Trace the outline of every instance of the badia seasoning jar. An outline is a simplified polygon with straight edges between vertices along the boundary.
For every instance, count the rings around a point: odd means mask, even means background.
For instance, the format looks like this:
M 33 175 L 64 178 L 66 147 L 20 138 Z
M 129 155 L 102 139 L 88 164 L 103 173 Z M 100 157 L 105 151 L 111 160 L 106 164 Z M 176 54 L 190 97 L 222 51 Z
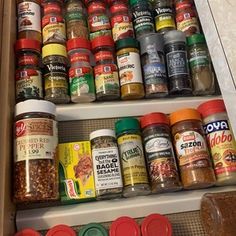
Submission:
M 58 187 L 58 161 L 57 152 L 58 138 L 57 123 L 55 119 L 56 113 L 56 107 L 53 103 L 46 101 L 32 99 L 16 104 L 15 109 L 15 124 L 14 129 L 15 133 L 14 152 L 14 200 L 16 203 L 55 200 L 59 198 Z
M 161 113 L 151 113 L 141 117 L 140 122 L 142 130 L 143 143 L 144 145 L 146 160 L 148 167 L 149 176 L 152 193 L 169 192 L 177 191 L 181 189 L 181 185 L 180 181 L 173 148 L 172 143 L 171 135 L 168 118 L 165 114 Z
M 213 161 L 214 165 L 214 168 L 217 180 L 216 185 L 227 185 L 236 184 L 236 143 L 230 124 L 226 109 L 223 100 L 217 99 L 218 100 L 213 100 L 203 103 L 198 107 L 198 111 L 201 113 L 203 120 L 204 128 Z
M 212 161 L 209 154 L 208 149 L 207 142 L 206 142 L 200 114 L 196 109 L 192 109 L 188 108 L 179 110 L 170 114 L 170 121 L 172 133 L 173 140 L 177 158 L 181 176 L 182 182 L 184 189 L 196 189 L 209 187 L 215 184 L 215 178 L 214 171 L 212 167 Z

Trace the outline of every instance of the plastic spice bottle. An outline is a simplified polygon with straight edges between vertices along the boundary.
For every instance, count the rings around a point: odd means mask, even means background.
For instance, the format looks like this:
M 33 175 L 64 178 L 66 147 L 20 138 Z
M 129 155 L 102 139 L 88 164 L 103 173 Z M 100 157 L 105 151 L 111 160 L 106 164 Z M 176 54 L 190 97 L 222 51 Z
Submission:
M 122 196 L 123 186 L 119 153 L 117 144 L 116 137 L 114 130 L 106 129 L 100 129 L 102 130 L 97 130 L 91 133 L 90 136 L 91 145 L 93 162 L 93 166 L 95 182 L 96 194 L 98 200 L 107 199 L 118 198 Z
M 88 224 L 80 229 L 78 236 L 94 236 L 92 235 L 101 236 L 108 236 L 108 232 L 107 231 L 101 224 L 95 223 L 92 223 Z
M 14 201 L 18 203 L 25 202 L 31 202 L 51 200 L 55 200 L 59 198 L 58 187 L 58 167 L 57 152 L 58 138 L 57 123 L 55 119 L 56 112 L 56 108 L 53 103 L 46 101 L 32 99 L 18 103 L 15 107 L 15 149 L 14 157 L 15 155 L 14 172 Z
M 123 174 L 124 186 L 123 197 L 129 197 L 141 195 L 146 195 L 150 193 L 150 189 L 149 184 L 144 155 L 141 136 L 140 128 L 138 119 L 133 118 L 125 118 L 118 120 L 115 124 L 116 134 L 118 143 L 119 151 L 122 164 L 122 170 Z
M 189 53 L 189 59 L 192 78 L 193 88 L 193 94 L 196 95 L 211 95 L 215 93 L 215 77 L 212 66 L 211 60 L 204 35 L 202 34 L 195 34 L 187 38 L 187 41 L 189 49 L 188 51 Z
M 75 231 L 70 227 L 66 225 L 57 225 L 55 226 L 48 231 L 45 236 L 75 236 L 77 235 Z
M 41 46 L 39 41 L 30 39 L 21 39 L 16 41 L 15 47 L 15 51 L 17 59 L 17 68 L 15 77 L 16 79 L 16 103 L 28 99 L 42 99 L 43 97 L 42 80 L 42 76 L 41 71 L 39 67 L 40 63 L 40 58 Z
M 91 46 L 90 42 L 86 39 L 82 38 L 75 38 L 67 41 L 67 49 L 70 61 L 71 66 L 69 72 L 70 94 L 72 102 L 77 103 L 87 102 L 91 102 L 95 100 L 95 88 L 94 81 L 93 70 L 90 64 L 91 52 Z
M 40 43 L 42 39 L 41 30 L 41 11 L 40 7 L 41 1 L 39 0 L 17 0 L 17 10 L 18 30 L 18 39 L 31 39 L 38 40 Z
M 150 182 L 152 193 L 165 192 L 177 191 L 182 188 L 180 182 L 173 148 L 172 143 L 168 117 L 162 113 L 151 113 L 141 117 L 140 122 L 142 130 L 142 134 L 146 158 L 148 167 Z
M 212 161 L 210 158 L 202 124 L 200 113 L 197 110 L 188 108 L 190 109 L 182 109 L 177 111 L 170 114 L 170 123 L 172 128 L 172 132 L 173 140 L 178 161 L 183 187 L 186 189 L 192 189 L 205 188 L 211 186 L 215 184 L 215 178 L 214 171 L 212 167 Z
M 186 43 L 186 39 L 185 34 L 181 31 L 173 30 L 164 34 L 164 39 L 166 58 L 167 69 L 169 80 L 169 93 L 172 95 L 182 95 L 191 94 L 192 92 L 192 86 L 190 77 L 189 72 L 187 56 Z
M 92 41 L 92 49 L 95 57 L 96 65 L 94 68 L 95 81 L 96 87 L 96 94 L 97 100 L 103 100 L 101 101 L 110 100 L 116 100 L 120 98 L 120 87 L 119 83 L 118 70 L 117 66 L 115 62 L 115 57 L 114 42 L 111 36 L 100 36 L 98 37 Z
M 236 184 L 236 142 L 230 126 L 229 120 L 223 100 L 218 99 L 216 100 L 212 100 L 204 103 L 199 106 L 198 110 L 201 114 L 203 118 L 204 127 L 205 133 L 207 137 L 208 144 L 210 148 L 212 159 L 213 157 L 214 168 L 217 180 L 216 185 L 225 185 Z
M 50 101 L 56 104 L 60 104 L 67 103 L 71 100 L 68 94 L 68 85 L 67 70 L 67 66 L 68 62 L 67 57 L 66 47 L 62 45 L 58 44 L 47 44 L 49 45 L 45 45 L 42 49 L 42 56 L 44 67 L 44 83 L 45 99 Z
M 167 77 L 165 61 L 163 36 L 158 33 L 153 33 L 144 36 L 139 39 L 140 44 L 141 58 L 141 62 L 143 71 L 146 96 L 148 98 L 163 97 L 168 95 L 168 90 Z
M 29 228 L 25 229 L 24 229 L 20 231 L 13 235 L 16 236 L 40 236 L 42 235 L 33 229 Z
M 116 44 L 116 48 L 117 62 L 119 70 L 119 74 L 121 89 L 121 98 L 124 100 L 139 99 L 144 97 L 144 88 L 143 84 L 142 75 L 141 65 L 139 51 L 139 45 L 137 40 L 133 38 L 125 38 L 127 39 L 122 39 L 117 41 Z

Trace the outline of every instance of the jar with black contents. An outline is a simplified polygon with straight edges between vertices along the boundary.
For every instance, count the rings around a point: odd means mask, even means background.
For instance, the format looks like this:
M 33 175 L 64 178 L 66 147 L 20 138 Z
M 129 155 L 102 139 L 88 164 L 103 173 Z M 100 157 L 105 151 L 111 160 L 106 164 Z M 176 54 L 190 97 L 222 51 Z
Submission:
M 192 94 L 192 85 L 190 77 L 188 64 L 186 44 L 186 37 L 184 33 L 175 29 L 164 34 L 164 40 L 166 59 L 167 69 L 169 81 L 169 93 L 172 95 L 187 95 Z
M 67 66 L 68 62 L 67 57 L 66 47 L 62 45 L 58 44 L 47 44 L 49 45 L 45 45 L 42 49 L 42 56 L 44 67 L 44 84 L 45 100 L 48 100 L 56 104 L 64 104 L 69 102 L 70 98 L 68 94 L 68 87 Z
M 180 181 L 173 148 L 172 143 L 171 135 L 168 118 L 165 114 L 161 113 L 151 113 L 141 117 L 140 122 L 141 126 L 146 158 L 147 161 L 149 174 L 152 193 L 167 192 L 179 191 L 182 187 Z

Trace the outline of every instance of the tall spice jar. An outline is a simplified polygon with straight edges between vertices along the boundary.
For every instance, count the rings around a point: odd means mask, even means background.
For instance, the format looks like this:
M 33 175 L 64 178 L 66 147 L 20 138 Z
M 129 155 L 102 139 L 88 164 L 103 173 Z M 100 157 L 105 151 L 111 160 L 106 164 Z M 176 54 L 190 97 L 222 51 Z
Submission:
M 119 150 L 122 166 L 122 170 L 124 183 L 124 187 L 123 196 L 125 197 L 129 197 L 141 195 L 146 195 L 150 193 L 150 189 L 146 167 L 144 153 L 142 143 L 140 128 L 139 121 L 134 118 L 125 118 L 118 120 L 115 124 L 115 128 L 118 144 Z
M 217 180 L 216 185 L 227 185 L 236 184 L 236 142 L 233 133 L 231 129 L 229 120 L 225 106 L 223 100 L 218 99 L 216 100 L 212 100 L 201 104 L 198 108 L 198 110 L 201 114 L 203 118 L 204 129 L 207 139 L 214 165 L 214 168 Z
M 172 133 L 173 140 L 178 161 L 183 187 L 186 189 L 192 189 L 205 188 L 214 185 L 216 180 L 212 166 L 212 161 L 209 154 L 207 143 L 205 137 L 200 114 L 196 109 L 187 108 L 179 110 L 170 114 L 170 121 Z
M 29 100 L 18 103 L 15 107 L 15 124 L 14 129 L 15 133 L 14 148 L 14 198 L 15 202 L 30 202 L 51 200 L 55 200 L 59 198 L 58 189 L 58 165 L 57 150 L 58 140 L 57 123 L 55 119 L 56 111 L 55 105 L 48 101 L 36 100 Z

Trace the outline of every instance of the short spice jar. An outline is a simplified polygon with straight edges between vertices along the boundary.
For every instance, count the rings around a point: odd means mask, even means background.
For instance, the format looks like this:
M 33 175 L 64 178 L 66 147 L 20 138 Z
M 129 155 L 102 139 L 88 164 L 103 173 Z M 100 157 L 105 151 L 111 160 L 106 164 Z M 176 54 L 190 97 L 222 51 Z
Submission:
M 58 190 L 58 161 L 57 152 L 58 138 L 57 123 L 55 119 L 56 112 L 56 108 L 54 104 L 50 102 L 41 100 L 34 100 L 32 99 L 16 104 L 15 109 L 15 121 L 14 130 L 15 134 L 14 151 L 14 201 L 18 203 L 25 202 L 25 203 L 30 202 L 54 200 L 58 199 L 59 195 Z
M 152 193 L 169 192 L 177 191 L 181 189 L 181 185 L 180 181 L 173 148 L 172 143 L 168 117 L 162 113 L 151 113 L 141 117 L 140 122 L 142 130 L 142 134 L 145 152 L 146 159 L 148 167 L 150 182 Z
M 205 137 L 200 114 L 196 109 L 187 108 L 179 110 L 170 114 L 170 122 L 172 131 L 172 135 L 181 176 L 182 182 L 184 189 L 196 189 L 209 187 L 215 184 L 215 178 L 214 171 L 212 167 L 212 161 L 209 154 L 207 144 Z
M 94 176 L 95 180 L 96 196 L 98 200 L 105 199 L 110 199 L 122 197 L 123 185 L 120 160 L 117 142 L 115 132 L 114 130 L 106 129 L 102 129 L 94 131 L 90 135 L 90 139 L 92 152 L 93 166 Z
M 16 102 L 23 101 L 29 99 L 43 99 L 42 76 L 40 65 L 40 58 L 41 46 L 39 41 L 30 39 L 20 39 L 16 41 L 15 47 L 15 51 L 17 60 L 17 69 L 15 75 L 16 82 L 15 80 Z
M 122 167 L 124 186 L 123 197 L 131 197 L 141 195 L 147 195 L 150 193 L 150 189 L 149 184 L 145 161 L 141 135 L 139 121 L 134 118 L 124 118 L 119 120 L 115 123 L 115 127 L 118 144 Z
M 216 99 L 201 104 L 198 108 L 198 110 L 201 114 L 203 119 L 204 129 L 207 139 L 214 165 L 215 174 L 217 179 L 216 185 L 227 185 L 236 184 L 236 142 L 233 133 L 231 129 L 229 120 L 224 102 L 220 99 Z
M 138 99 L 143 98 L 144 96 L 144 89 L 142 75 L 141 65 L 139 51 L 139 44 L 137 40 L 133 38 L 127 38 L 119 40 L 116 43 L 116 48 L 117 62 L 119 71 L 119 75 L 121 88 L 121 99 L 125 100 Z
M 42 47 L 42 58 L 44 66 L 44 84 L 45 100 L 48 100 L 56 104 L 64 104 L 69 102 L 70 98 L 68 94 L 68 88 L 67 67 L 68 61 L 67 56 L 66 47 L 60 44 L 49 44 Z

